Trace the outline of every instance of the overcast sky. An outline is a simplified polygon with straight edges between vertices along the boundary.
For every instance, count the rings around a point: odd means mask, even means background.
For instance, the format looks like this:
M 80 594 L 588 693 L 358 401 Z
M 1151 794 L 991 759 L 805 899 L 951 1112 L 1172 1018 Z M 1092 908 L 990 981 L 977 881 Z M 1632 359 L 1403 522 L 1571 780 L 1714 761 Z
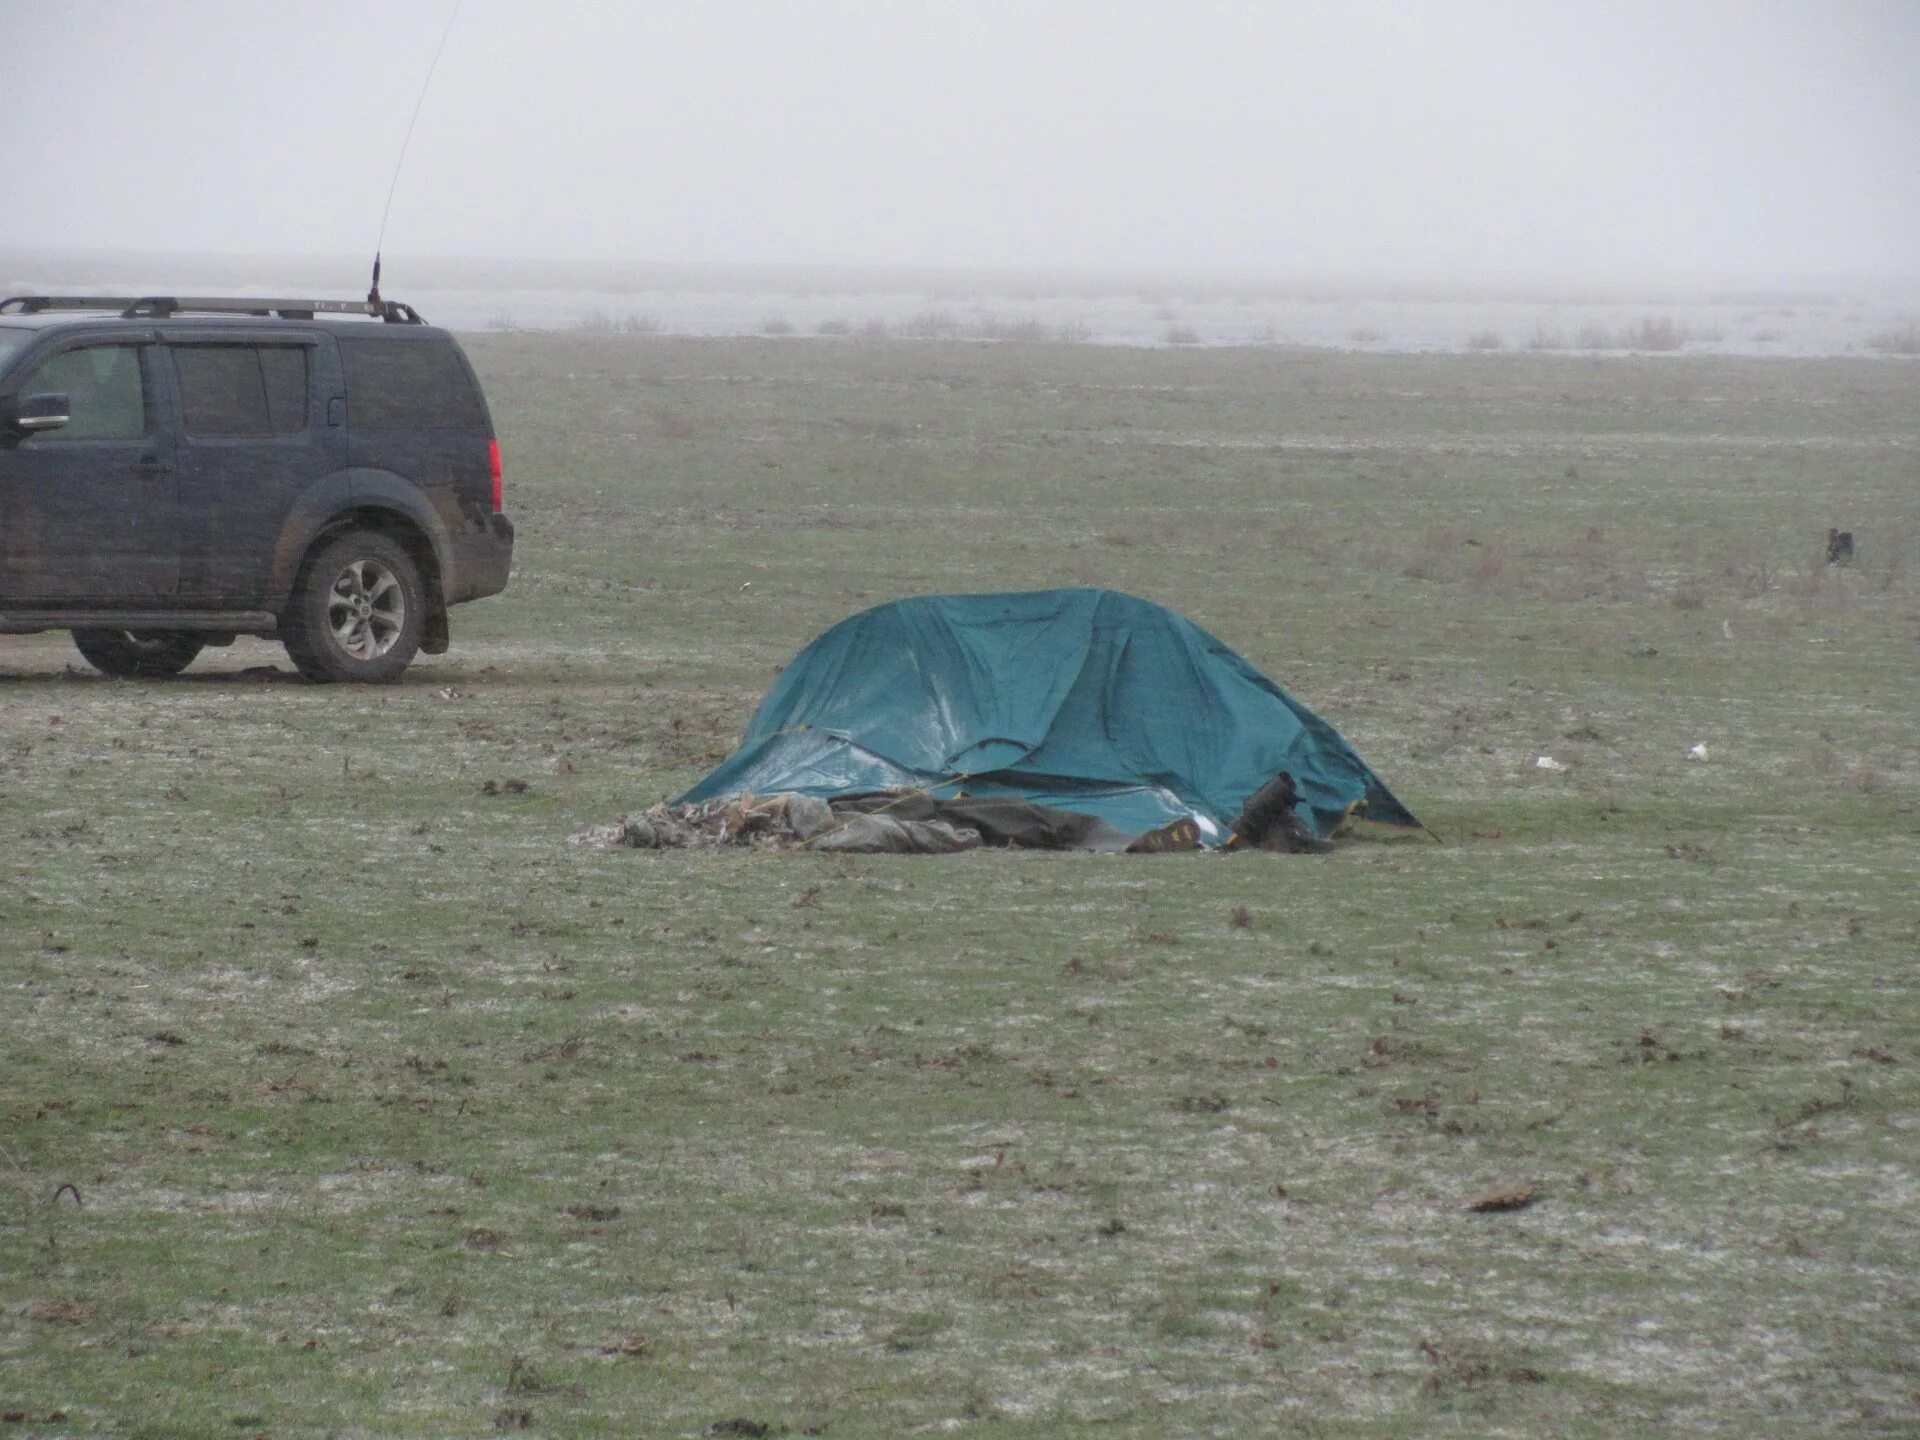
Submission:
M 386 254 L 637 259 L 1549 274 L 1814 275 L 1920 271 L 1920 0 L 1486 0 L 1420 4 L 1369 0 L 936 4 L 913 1 L 462 0 L 405 160 L 386 233 Z M 9 144 L 0 247 L 370 254 L 405 127 L 452 5 L 446 0 L 0 0 L 0 107 Z

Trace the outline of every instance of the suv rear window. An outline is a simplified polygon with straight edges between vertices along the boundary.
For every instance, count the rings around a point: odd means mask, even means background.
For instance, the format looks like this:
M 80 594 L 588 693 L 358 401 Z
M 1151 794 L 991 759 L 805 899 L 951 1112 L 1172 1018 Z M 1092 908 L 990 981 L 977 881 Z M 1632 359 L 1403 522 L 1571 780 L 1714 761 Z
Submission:
M 487 418 L 468 372 L 448 340 L 417 341 L 377 340 L 342 337 L 339 342 L 349 394 L 349 424 L 356 430 L 372 432 L 430 429 L 484 430 Z
M 308 350 L 300 345 L 209 344 L 172 346 L 187 433 L 197 437 L 250 437 L 298 433 L 306 428 L 308 415 Z

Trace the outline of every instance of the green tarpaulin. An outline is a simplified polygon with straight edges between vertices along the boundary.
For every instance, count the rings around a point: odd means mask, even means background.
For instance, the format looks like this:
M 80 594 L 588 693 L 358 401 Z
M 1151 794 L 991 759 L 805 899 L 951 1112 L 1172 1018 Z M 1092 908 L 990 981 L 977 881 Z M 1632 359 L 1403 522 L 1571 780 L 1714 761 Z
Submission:
M 1302 818 L 1322 836 L 1353 812 L 1392 826 L 1418 823 L 1336 731 L 1210 634 L 1162 606 L 1109 590 L 1070 590 L 909 598 L 857 614 L 820 635 L 793 660 L 758 708 L 737 751 L 676 803 L 742 793 L 834 796 L 899 788 L 922 789 L 937 795 L 1015 796 L 1097 817 L 1132 835 L 1191 814 L 1223 836 L 1247 797 L 1280 770 L 1296 777 Z

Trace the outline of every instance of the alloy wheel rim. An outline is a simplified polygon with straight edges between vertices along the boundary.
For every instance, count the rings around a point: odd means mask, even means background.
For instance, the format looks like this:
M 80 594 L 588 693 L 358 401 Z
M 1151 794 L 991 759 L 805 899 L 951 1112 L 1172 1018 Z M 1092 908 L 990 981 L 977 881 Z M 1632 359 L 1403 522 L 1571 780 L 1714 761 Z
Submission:
M 394 573 L 378 560 L 364 559 L 347 564 L 335 579 L 327 599 L 327 623 L 340 649 L 356 660 L 374 660 L 386 655 L 398 641 L 406 620 L 405 591 Z

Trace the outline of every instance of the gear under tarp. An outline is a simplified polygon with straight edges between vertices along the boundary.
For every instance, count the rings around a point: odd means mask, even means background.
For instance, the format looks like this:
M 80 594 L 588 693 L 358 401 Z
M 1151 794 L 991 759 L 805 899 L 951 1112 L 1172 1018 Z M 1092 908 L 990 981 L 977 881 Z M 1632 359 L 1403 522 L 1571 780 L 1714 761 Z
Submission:
M 1244 801 L 1280 770 L 1295 776 L 1302 819 L 1322 837 L 1351 815 L 1406 828 L 1419 823 L 1334 729 L 1209 633 L 1166 608 L 1112 590 L 1065 590 L 907 598 L 857 614 L 821 634 L 789 664 L 757 710 L 737 751 L 675 803 L 684 804 L 728 795 L 798 793 L 824 798 L 883 790 L 1016 797 L 1097 817 L 1131 836 L 1190 815 L 1214 827 L 1221 841 Z

